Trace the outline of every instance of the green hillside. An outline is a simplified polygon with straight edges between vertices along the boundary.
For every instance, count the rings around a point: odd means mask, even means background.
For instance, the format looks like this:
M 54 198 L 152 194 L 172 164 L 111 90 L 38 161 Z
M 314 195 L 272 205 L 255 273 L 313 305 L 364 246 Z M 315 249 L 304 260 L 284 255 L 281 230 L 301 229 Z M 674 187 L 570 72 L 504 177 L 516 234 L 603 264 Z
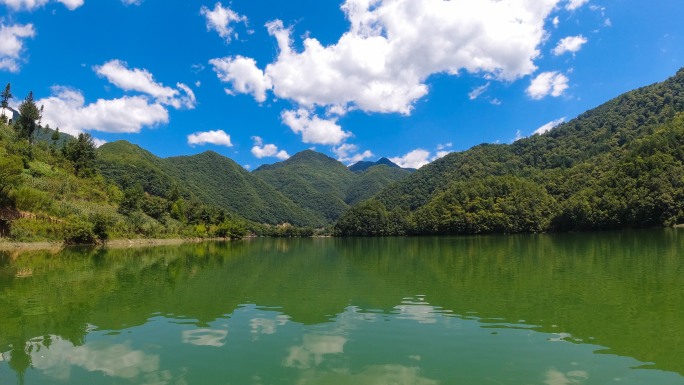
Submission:
M 276 164 L 263 166 L 254 171 L 253 174 L 265 181 L 296 203 L 316 214 L 318 219 L 327 223 L 335 221 L 354 204 L 370 197 L 391 183 L 404 178 L 410 172 L 397 168 L 392 168 L 385 165 L 374 166 L 360 173 L 354 173 L 342 163 L 323 154 L 311 150 L 307 150 L 296 154 L 287 160 Z
M 287 222 L 300 226 L 323 226 L 323 222 L 319 221 L 311 214 L 288 199 L 270 185 L 257 178 L 232 160 L 214 152 L 208 151 L 194 156 L 173 157 L 164 160 L 170 173 L 184 186 L 203 201 L 234 212 L 243 217 L 259 223 L 278 224 Z
M 105 178 L 117 182 L 121 187 L 140 183 L 145 192 L 157 196 L 168 196 L 174 188 L 178 188 L 188 195 L 188 189 L 178 181 L 170 172 L 164 160 L 138 146 L 126 141 L 118 141 L 105 144 L 98 149 L 98 162 L 100 171 Z
M 422 168 L 404 180 L 382 191 L 371 201 L 358 206 L 343 217 L 336 226 L 340 234 L 367 234 L 376 235 L 414 233 L 419 234 L 514 232 L 532 232 L 558 230 L 600 229 L 668 225 L 684 221 L 683 191 L 682 140 L 684 101 L 684 70 L 680 70 L 675 76 L 663 82 L 626 93 L 544 134 L 522 139 L 510 145 L 481 145 L 460 153 L 453 153 Z

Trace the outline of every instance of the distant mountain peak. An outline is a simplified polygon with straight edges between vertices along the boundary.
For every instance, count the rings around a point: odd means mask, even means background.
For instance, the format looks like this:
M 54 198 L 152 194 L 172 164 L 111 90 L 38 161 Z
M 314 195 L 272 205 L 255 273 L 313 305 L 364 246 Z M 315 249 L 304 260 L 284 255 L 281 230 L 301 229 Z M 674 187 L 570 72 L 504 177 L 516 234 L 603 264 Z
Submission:
M 401 168 L 401 167 L 387 158 L 383 157 L 375 162 L 367 161 L 360 161 L 348 167 L 350 170 L 357 173 L 362 172 L 373 166 L 384 165 L 394 168 Z

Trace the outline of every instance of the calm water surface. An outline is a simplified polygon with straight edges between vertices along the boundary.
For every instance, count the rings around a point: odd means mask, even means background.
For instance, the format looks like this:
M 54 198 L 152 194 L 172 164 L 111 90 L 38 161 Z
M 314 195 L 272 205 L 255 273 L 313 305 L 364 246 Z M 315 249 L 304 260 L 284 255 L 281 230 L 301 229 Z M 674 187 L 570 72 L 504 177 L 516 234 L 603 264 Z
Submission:
M 684 228 L 652 231 L 553 235 L 376 239 L 265 239 L 128 250 L 68 250 L 58 253 L 0 254 L 0 385 L 9 384 L 378 384 L 552 385 L 597 384 L 684 384 Z

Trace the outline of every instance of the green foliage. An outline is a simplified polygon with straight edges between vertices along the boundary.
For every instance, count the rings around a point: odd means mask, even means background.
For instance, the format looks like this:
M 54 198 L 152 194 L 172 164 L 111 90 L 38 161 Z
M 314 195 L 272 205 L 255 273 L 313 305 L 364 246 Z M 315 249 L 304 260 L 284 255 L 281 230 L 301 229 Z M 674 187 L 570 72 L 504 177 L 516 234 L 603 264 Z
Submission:
M 33 93 L 29 91 L 29 93 L 23 102 L 19 105 L 19 112 L 20 116 L 18 120 L 15 124 L 16 129 L 20 138 L 27 139 L 30 143 L 33 142 L 33 135 L 38 127 L 38 122 L 41 118 L 41 110 L 36 105 L 33 97 Z
M 90 244 L 95 244 L 97 241 L 97 237 L 95 233 L 93 224 L 80 218 L 72 217 L 67 219 L 67 221 L 64 232 L 64 243 L 67 245 Z
M 139 211 L 143 202 L 144 192 L 141 184 L 134 184 L 136 185 L 126 188 L 123 192 L 123 198 L 119 206 L 119 212 L 124 215 L 129 215 L 134 212 Z
M 91 135 L 86 133 L 82 133 L 78 135 L 77 140 L 66 143 L 62 150 L 64 157 L 72 163 L 76 175 L 82 177 L 92 176 L 95 172 L 96 150 L 95 144 Z
M 216 226 L 213 232 L 214 236 L 226 239 L 240 239 L 247 235 L 247 231 L 244 226 L 240 223 L 229 221 L 225 221 Z
M 524 179 L 509 176 L 489 177 L 483 180 L 455 182 L 444 192 L 437 196 L 415 213 L 416 232 L 444 234 L 454 233 L 463 234 L 499 233 L 541 232 L 546 230 L 554 213 L 555 201 L 540 185 Z
M 23 163 L 20 157 L 14 155 L 0 154 L 0 205 L 7 196 L 7 193 L 9 189 L 17 185 L 21 179 L 21 175 L 23 170 Z
M 630 92 L 589 111 L 543 135 L 534 135 L 509 145 L 481 145 L 460 153 L 453 153 L 424 167 L 409 177 L 380 192 L 372 201 L 352 210 L 336 225 L 343 234 L 373 235 L 379 233 L 376 229 L 381 215 L 371 216 L 368 207 L 407 210 L 405 232 L 419 234 L 441 234 L 503 232 L 536 232 L 558 230 L 606 229 L 671 225 L 684 222 L 684 108 L 684 69 L 667 81 Z
M 338 161 L 320 153 L 310 150 L 306 150 L 293 156 L 284 162 L 263 166 L 256 170 L 254 174 L 277 189 L 298 205 L 307 209 L 317 217 L 319 224 L 334 222 L 354 204 L 370 197 L 388 185 L 407 176 L 411 172 L 398 168 L 393 168 L 383 164 L 368 168 L 363 173 L 355 173 Z
M 13 97 L 12 93 L 11 92 L 11 84 L 7 83 L 6 87 L 0 95 L 1 100 L 0 103 L 0 107 L 2 111 L 1 115 L 6 119 L 5 112 L 5 108 L 6 110 L 9 106 L 9 102 Z M 5 124 L 5 121 L 1 122 Z

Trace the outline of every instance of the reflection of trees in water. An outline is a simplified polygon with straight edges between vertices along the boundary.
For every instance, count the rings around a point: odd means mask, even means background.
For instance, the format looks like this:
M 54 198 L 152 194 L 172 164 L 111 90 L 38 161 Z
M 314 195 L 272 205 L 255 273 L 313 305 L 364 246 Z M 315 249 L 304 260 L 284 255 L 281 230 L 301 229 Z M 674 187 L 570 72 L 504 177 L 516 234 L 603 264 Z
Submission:
M 9 365 L 19 374 L 31 366 L 31 354 L 24 349 L 35 336 L 54 335 L 76 346 L 82 346 L 90 324 L 102 330 L 118 330 L 144 324 L 153 315 L 192 319 L 198 328 L 208 329 L 211 322 L 247 303 L 278 307 L 295 322 L 322 325 L 351 305 L 393 313 L 402 298 L 425 294 L 432 305 L 463 315 L 474 314 L 481 319 L 497 318 L 515 324 L 521 319 L 545 332 L 568 332 L 580 339 L 609 347 L 613 352 L 653 363 L 659 368 L 683 373 L 684 337 L 678 331 L 684 311 L 678 304 L 684 303 L 684 235 L 678 229 L 634 232 L 542 235 L 419 238 L 316 239 L 257 239 L 238 242 L 137 249 L 85 251 L 66 250 L 55 256 L 47 252 L 29 252 L 13 261 L 0 253 L 0 352 L 11 352 Z M 31 270 L 32 276 L 17 277 L 17 272 Z

